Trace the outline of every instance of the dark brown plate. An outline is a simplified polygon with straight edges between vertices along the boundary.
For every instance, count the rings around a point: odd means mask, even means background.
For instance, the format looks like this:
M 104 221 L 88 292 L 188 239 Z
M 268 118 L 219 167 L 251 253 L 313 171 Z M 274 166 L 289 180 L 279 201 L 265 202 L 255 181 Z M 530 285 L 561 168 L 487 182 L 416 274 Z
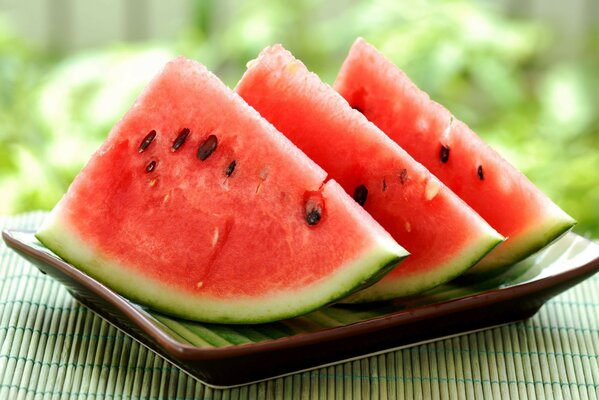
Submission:
M 59 258 L 37 241 L 31 232 L 13 230 L 2 232 L 7 245 L 65 286 L 75 298 L 105 319 L 201 381 L 214 387 L 226 387 L 265 379 L 441 338 L 487 328 L 531 317 L 550 298 L 589 277 L 599 270 L 599 245 L 571 232 L 547 248 L 496 277 L 475 283 L 451 283 L 415 297 L 365 306 L 330 306 L 301 317 L 268 324 L 238 326 L 196 323 L 167 317 L 131 302 Z

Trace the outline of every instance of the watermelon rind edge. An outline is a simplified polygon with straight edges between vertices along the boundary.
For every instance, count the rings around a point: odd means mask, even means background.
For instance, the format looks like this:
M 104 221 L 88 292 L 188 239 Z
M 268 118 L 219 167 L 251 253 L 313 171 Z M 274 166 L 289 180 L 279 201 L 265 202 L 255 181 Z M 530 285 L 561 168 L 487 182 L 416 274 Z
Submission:
M 459 256 L 454 258 L 447 262 L 439 265 L 428 273 L 423 273 L 420 271 L 412 276 L 408 275 L 403 280 L 382 281 L 366 289 L 345 298 L 341 303 L 365 303 L 382 301 L 419 294 L 450 281 L 464 273 L 498 246 L 506 239 L 485 223 L 486 227 L 484 235 L 481 235 L 473 241 L 469 248 L 462 251 Z
M 144 276 L 135 269 L 106 260 L 72 229 L 58 217 L 55 208 L 35 235 L 37 239 L 55 254 L 81 271 L 132 301 L 168 315 L 190 320 L 212 323 L 247 324 L 264 323 L 299 316 L 336 301 L 372 283 L 383 276 L 410 254 L 387 236 L 377 234 L 377 242 L 372 248 L 365 250 L 359 258 L 351 261 L 337 270 L 342 272 L 335 273 L 307 287 L 294 292 L 288 291 L 268 294 L 261 298 L 229 298 L 221 299 L 196 296 L 184 293 L 177 288 L 169 287 L 155 280 Z
M 479 262 L 474 267 L 467 271 L 468 275 L 478 278 L 484 278 L 499 274 L 516 263 L 539 251 L 571 230 L 576 223 L 576 221 L 560 208 L 551 202 L 547 217 L 544 220 L 532 225 L 528 232 L 521 234 L 522 239 L 516 243 L 516 248 L 512 247 L 503 254 L 507 254 L 507 258 L 501 259 L 494 258 L 492 254 Z M 506 242 L 503 246 L 510 242 Z M 500 249 L 504 251 L 508 249 Z

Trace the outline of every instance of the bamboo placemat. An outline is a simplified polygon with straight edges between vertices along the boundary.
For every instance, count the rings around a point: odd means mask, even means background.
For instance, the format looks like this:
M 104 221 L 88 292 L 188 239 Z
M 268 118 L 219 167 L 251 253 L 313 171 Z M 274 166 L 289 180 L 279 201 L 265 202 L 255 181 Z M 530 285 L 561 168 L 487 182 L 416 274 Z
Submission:
M 552 300 L 528 321 L 453 338 L 246 386 L 225 390 L 208 388 L 145 348 L 74 301 L 62 286 L 41 273 L 2 243 L 0 247 L 0 399 L 234 399 L 257 398 L 330 398 L 340 399 L 451 398 L 477 399 L 502 398 L 551 398 L 599 399 L 599 276 L 595 276 Z M 37 212 L 0 218 L 0 228 L 37 228 L 46 213 Z

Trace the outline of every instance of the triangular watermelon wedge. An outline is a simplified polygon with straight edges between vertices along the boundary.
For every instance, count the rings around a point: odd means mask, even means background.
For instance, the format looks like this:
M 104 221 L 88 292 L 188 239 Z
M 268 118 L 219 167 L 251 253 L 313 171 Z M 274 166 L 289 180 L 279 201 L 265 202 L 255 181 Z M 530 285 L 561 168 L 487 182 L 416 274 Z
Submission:
M 194 320 L 223 323 L 258 323 L 296 316 L 336 300 L 378 279 L 408 253 L 333 181 L 324 182 L 327 174 L 200 64 L 180 58 L 168 64 L 160 75 L 154 79 L 78 176 L 37 235 L 44 244 L 67 261 L 130 299 L 168 314 Z
M 257 59 L 248 63 L 248 68 L 236 89 L 240 95 L 308 155 L 321 166 L 412 254 L 402 265 L 373 286 L 352 296 L 348 301 L 359 302 L 382 300 L 418 293 L 443 283 L 461 274 L 504 239 L 457 196 L 361 114 L 351 108 L 345 100 L 281 46 L 277 45 L 264 50 Z
M 445 108 L 432 100 L 382 54 L 360 37 L 353 45 L 340 71 L 334 87 L 351 105 L 359 110 L 416 159 L 425 166 L 481 215 L 487 222 L 508 239 L 468 272 L 474 274 L 490 274 L 500 272 L 503 268 L 521 260 L 549 243 L 571 228 L 576 222 L 556 205 L 520 172 L 480 139 L 466 124 L 458 120 Z

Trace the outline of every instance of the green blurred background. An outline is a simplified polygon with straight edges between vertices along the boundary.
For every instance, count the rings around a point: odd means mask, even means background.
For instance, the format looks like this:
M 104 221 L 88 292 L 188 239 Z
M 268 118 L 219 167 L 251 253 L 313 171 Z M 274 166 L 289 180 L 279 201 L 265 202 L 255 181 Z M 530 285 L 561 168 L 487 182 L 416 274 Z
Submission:
M 168 60 L 179 53 L 202 61 L 232 87 L 244 72 L 245 64 L 267 45 L 280 41 L 330 84 L 355 37 L 364 36 L 407 72 L 418 85 L 470 125 L 578 221 L 577 232 L 599 238 L 599 4 L 596 0 L 464 1 L 290 1 L 128 0 L 0 0 L 0 215 L 35 209 L 50 209 L 67 188 L 72 179 L 153 74 Z

